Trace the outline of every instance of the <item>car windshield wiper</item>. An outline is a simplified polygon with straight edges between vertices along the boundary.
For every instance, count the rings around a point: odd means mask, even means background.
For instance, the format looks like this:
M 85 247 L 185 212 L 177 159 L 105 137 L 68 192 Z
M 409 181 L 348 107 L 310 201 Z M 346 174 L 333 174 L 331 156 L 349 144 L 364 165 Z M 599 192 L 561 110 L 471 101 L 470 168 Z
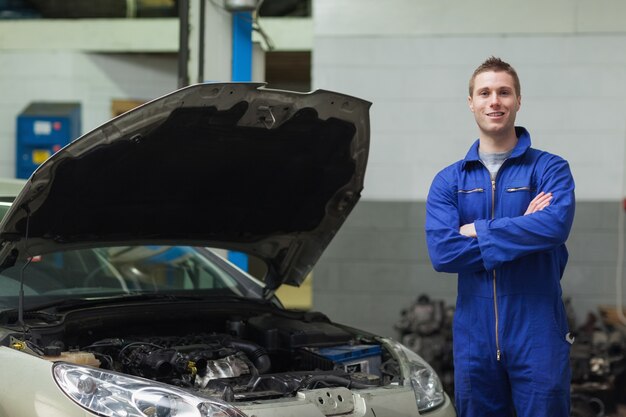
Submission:
M 157 300 L 170 301 L 201 301 L 209 299 L 231 302 L 236 301 L 236 302 L 251 301 L 249 299 L 237 296 L 218 294 L 181 294 L 150 292 L 133 292 L 108 296 L 73 298 L 51 301 L 40 304 L 28 306 L 24 311 L 29 312 L 40 311 L 52 309 L 56 312 L 65 310 L 70 308 L 94 306 L 122 302 L 145 301 L 153 301 Z M 261 301 L 252 299 L 254 301 Z
M 144 300 L 201 300 L 203 297 L 192 295 L 186 296 L 158 293 L 126 293 L 121 295 L 93 297 L 71 298 L 60 299 L 39 304 L 31 305 L 24 308 L 24 313 L 42 312 L 46 310 L 53 309 L 56 311 L 61 311 L 70 308 L 83 307 L 113 303 L 121 301 Z M 0 312 L 0 316 L 10 315 L 18 312 L 18 309 L 7 309 Z
M 83 299 L 64 299 L 46 303 L 22 309 L 22 314 L 30 318 L 34 317 L 43 319 L 47 321 L 53 320 L 57 320 L 56 309 L 54 313 L 43 311 L 53 307 L 76 307 L 89 303 Z M 20 312 L 18 308 L 7 309 L 0 312 L 0 321 L 5 323 L 14 320 L 18 320 Z
M 109 296 L 74 298 L 62 299 L 29 306 L 24 309 L 24 313 L 33 318 L 35 314 L 38 318 L 43 318 L 48 320 L 58 318 L 55 314 L 70 309 L 84 307 L 91 307 L 117 303 L 123 303 L 141 301 L 204 301 L 234 303 L 251 303 L 265 305 L 271 304 L 267 300 L 259 299 L 251 299 L 233 295 L 215 294 L 180 294 L 145 292 L 134 292 Z M 0 314 L 1 321 L 11 320 L 18 315 L 18 309 L 4 309 Z
M 142 292 L 133 292 L 111 297 L 120 300 L 128 301 L 137 300 L 166 300 L 177 301 L 182 300 L 201 301 L 208 300 L 212 301 L 235 302 L 244 302 L 265 303 L 265 300 L 253 298 L 247 298 L 243 296 L 229 294 L 205 292 L 206 293 L 184 294 L 176 293 Z
M 146 293 L 136 292 L 115 297 L 122 301 L 157 301 L 161 300 L 170 301 L 198 301 L 207 302 L 213 304 L 247 304 L 251 306 L 260 306 L 263 308 L 276 308 L 276 305 L 271 300 L 267 300 L 260 298 L 249 298 L 239 295 L 209 292 L 198 294 L 183 294 L 161 293 Z
M 66 299 L 51 301 L 44 303 L 26 307 L 23 309 L 24 313 L 28 313 L 31 314 L 39 312 L 44 313 L 44 311 L 52 308 L 60 309 L 59 308 L 71 307 L 71 308 L 85 305 L 93 305 L 94 303 L 98 303 L 98 301 L 102 301 L 102 299 L 94 300 L 95 299 L 77 298 L 73 298 L 69 299 Z M 0 312 L 0 316 L 4 316 L 18 313 L 18 309 L 8 309 Z
M 26 312 L 25 315 L 29 318 L 35 318 L 40 319 L 48 323 L 56 322 L 60 317 L 56 314 L 40 311 L 33 311 L 31 312 Z M 0 323 L 8 324 L 18 319 L 18 309 L 7 309 L 0 311 Z
M 120 302 L 124 302 L 142 300 L 146 301 L 157 300 L 166 300 L 170 301 L 181 300 L 201 300 L 205 298 L 197 295 L 180 295 L 165 293 L 148 293 L 134 292 L 107 296 L 76 298 L 53 301 L 38 305 L 31 306 L 25 309 L 26 312 L 34 311 L 47 310 L 53 308 L 57 311 L 72 308 L 84 306 L 93 306 Z

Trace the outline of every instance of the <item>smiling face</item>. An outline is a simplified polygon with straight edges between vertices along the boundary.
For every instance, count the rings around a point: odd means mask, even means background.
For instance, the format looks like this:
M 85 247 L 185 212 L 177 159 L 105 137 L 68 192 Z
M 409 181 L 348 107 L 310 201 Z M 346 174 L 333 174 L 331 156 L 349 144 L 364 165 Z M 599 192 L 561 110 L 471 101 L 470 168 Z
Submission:
M 495 145 L 501 145 L 508 149 L 512 148 L 516 141 L 514 124 L 517 112 L 521 105 L 521 98 L 516 91 L 514 78 L 505 71 L 485 71 L 476 75 L 473 81 L 473 93 L 468 97 L 469 107 L 474 116 L 480 130 L 481 146 L 483 141 L 488 140 Z

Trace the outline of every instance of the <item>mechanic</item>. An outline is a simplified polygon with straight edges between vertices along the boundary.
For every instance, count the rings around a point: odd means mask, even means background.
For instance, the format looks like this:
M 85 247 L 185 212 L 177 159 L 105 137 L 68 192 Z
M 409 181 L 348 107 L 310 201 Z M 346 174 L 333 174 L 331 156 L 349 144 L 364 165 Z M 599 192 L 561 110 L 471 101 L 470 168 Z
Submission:
M 479 129 L 479 138 L 472 146 L 464 159 L 445 168 L 435 176 L 427 198 L 426 237 L 430 258 L 436 271 L 458 273 L 458 291 L 453 328 L 453 343 L 455 374 L 455 406 L 460 417 L 499 417 L 516 415 L 520 417 L 568 417 L 570 407 L 570 379 L 569 352 L 573 340 L 569 332 L 560 283 L 569 256 L 565 244 L 572 225 L 575 207 L 574 182 L 567 162 L 558 156 L 532 148 L 530 136 L 525 128 L 515 126 L 515 118 L 521 104 L 520 81 L 514 68 L 499 58 L 490 57 L 476 69 L 470 80 L 468 103 Z

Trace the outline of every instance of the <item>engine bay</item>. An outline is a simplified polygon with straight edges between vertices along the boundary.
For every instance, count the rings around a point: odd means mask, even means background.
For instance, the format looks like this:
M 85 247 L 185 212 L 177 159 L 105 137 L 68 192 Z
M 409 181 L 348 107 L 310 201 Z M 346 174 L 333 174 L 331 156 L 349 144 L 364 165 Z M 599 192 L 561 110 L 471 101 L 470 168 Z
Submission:
M 53 361 L 63 361 L 92 366 L 161 382 L 231 402 L 254 401 L 292 396 L 301 390 L 328 387 L 345 387 L 351 389 L 363 389 L 386 385 L 400 379 L 398 364 L 377 338 L 333 323 L 321 313 L 292 312 L 274 308 L 270 311 L 252 309 L 241 315 L 228 313 L 223 309 L 204 309 L 176 303 L 147 306 L 74 310 L 65 314 L 59 322 L 41 323 L 41 319 L 31 318 L 28 333 L 3 334 L 3 343 Z

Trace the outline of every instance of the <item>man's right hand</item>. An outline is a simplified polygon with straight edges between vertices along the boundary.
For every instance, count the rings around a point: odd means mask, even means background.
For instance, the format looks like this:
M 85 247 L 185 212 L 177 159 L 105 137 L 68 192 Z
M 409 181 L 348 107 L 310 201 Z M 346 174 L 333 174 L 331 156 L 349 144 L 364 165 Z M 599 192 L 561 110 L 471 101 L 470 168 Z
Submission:
M 548 192 L 549 193 L 540 192 L 530 203 L 524 215 L 528 215 L 542 210 L 548 206 L 553 197 L 552 193 Z

